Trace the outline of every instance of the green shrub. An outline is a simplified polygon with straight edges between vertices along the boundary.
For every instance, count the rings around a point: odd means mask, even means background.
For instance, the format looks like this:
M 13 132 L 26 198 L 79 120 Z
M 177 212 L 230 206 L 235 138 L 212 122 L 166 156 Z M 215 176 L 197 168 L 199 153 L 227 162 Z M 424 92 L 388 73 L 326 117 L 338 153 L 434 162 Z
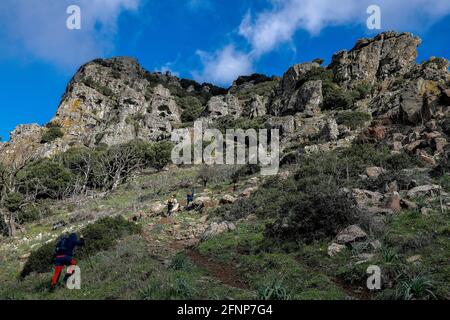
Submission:
M 191 96 L 186 96 L 188 97 L 178 98 L 177 100 L 177 104 L 181 107 L 182 111 L 181 116 L 181 121 L 184 122 L 190 122 L 194 121 L 199 118 L 202 113 L 204 110 L 204 108 L 202 104 L 198 98 Z
M 30 256 L 27 260 L 21 272 L 20 277 L 24 278 L 33 272 L 41 273 L 45 273 L 51 271 L 53 261 L 52 260 L 53 255 L 56 244 L 56 241 L 42 245 L 39 249 L 32 252 Z
M 272 81 L 272 78 L 266 76 L 266 75 L 254 73 L 255 74 L 253 74 L 249 76 L 240 76 L 235 82 L 236 85 L 239 86 L 248 82 L 252 82 L 255 85 L 265 82 Z
M 50 208 L 46 203 L 42 201 L 37 201 L 39 202 L 35 202 L 27 204 L 26 206 L 22 207 L 18 213 L 17 220 L 20 223 L 27 223 L 40 220 L 53 214 Z
M 434 286 L 432 282 L 426 276 L 419 274 L 411 275 L 403 274 L 400 279 L 396 286 L 395 293 L 395 298 L 401 300 L 427 300 L 436 299 L 436 296 L 434 292 Z
M 7 194 L 4 198 L 4 204 L 5 208 L 11 212 L 15 212 L 19 211 L 21 206 L 24 202 L 25 198 L 22 194 L 17 192 L 12 192 L 14 193 Z
M 109 248 L 115 244 L 116 240 L 128 235 L 135 234 L 141 232 L 141 228 L 140 226 L 128 221 L 121 216 L 118 216 L 113 218 L 103 218 L 92 224 L 87 225 L 81 232 L 84 235 L 86 243 L 85 248 L 81 253 L 80 257 L 84 258 L 86 253 L 91 255 Z
M 279 240 L 296 241 L 308 243 L 333 237 L 341 230 L 356 221 L 357 211 L 357 207 L 355 199 L 346 194 L 342 193 L 334 184 L 327 181 L 323 181 L 319 176 L 315 178 L 303 179 L 297 182 L 296 188 L 292 193 L 281 195 L 281 205 L 277 211 L 277 218 L 274 223 L 271 223 L 266 226 L 265 237 Z
M 336 122 L 340 125 L 344 125 L 352 129 L 353 130 L 355 130 L 362 127 L 365 123 L 371 120 L 371 116 L 368 114 L 364 112 L 352 111 L 346 111 L 341 113 L 336 116 Z
M 74 176 L 70 171 L 61 164 L 48 159 L 44 159 L 33 163 L 24 168 L 18 175 L 18 178 L 20 182 L 20 186 L 19 191 L 23 194 L 36 196 L 36 198 L 44 198 L 59 199 L 72 190 L 74 183 Z
M 172 260 L 170 265 L 170 269 L 175 270 L 190 270 L 193 266 L 192 262 L 189 259 L 185 254 L 181 253 L 176 255 L 175 256 Z
M 219 216 L 228 221 L 235 221 L 246 217 L 256 211 L 256 207 L 255 202 L 249 199 L 244 198 L 238 200 L 232 204 L 219 206 L 215 211 L 214 214 Z
M 233 115 L 229 115 L 218 118 L 214 124 L 215 128 L 220 130 L 222 133 L 226 133 L 226 129 L 240 129 L 244 130 L 253 129 L 257 130 L 266 128 L 268 118 L 265 116 L 254 118 L 253 119 L 243 118 L 234 119 Z
M 100 219 L 94 223 L 88 225 L 79 232 L 84 235 L 86 244 L 84 249 L 76 253 L 77 259 L 85 259 L 87 254 L 92 255 L 105 250 L 113 246 L 117 240 L 127 235 L 135 234 L 141 232 L 140 226 L 126 220 L 120 216 L 112 218 L 108 217 Z M 49 272 L 52 268 L 52 257 L 57 241 L 53 241 L 42 246 L 38 249 L 32 252 L 24 266 L 20 274 L 21 278 L 24 278 L 33 272 L 42 273 Z
M 246 164 L 235 171 L 231 177 L 234 184 L 240 181 L 240 179 L 245 178 L 258 172 L 260 172 L 261 169 L 259 165 L 255 164 Z
M 153 143 L 148 146 L 146 151 L 145 158 L 147 165 L 152 167 L 160 171 L 164 167 L 171 162 L 171 152 L 173 148 L 173 143 L 166 141 L 162 141 L 160 142 Z
M 284 285 L 283 285 L 281 281 L 274 281 L 259 288 L 258 287 L 256 298 L 258 300 L 289 300 L 291 299 L 291 295 Z
M 62 128 L 58 127 L 54 126 L 56 127 L 51 127 L 46 130 L 43 134 L 41 138 L 41 143 L 45 144 L 53 141 L 64 136 L 64 134 L 61 129 Z
M 350 91 L 346 91 L 336 84 L 331 82 L 323 82 L 323 96 L 324 100 L 323 105 L 323 109 L 328 110 L 344 110 L 349 109 L 353 106 L 355 99 L 354 93 Z

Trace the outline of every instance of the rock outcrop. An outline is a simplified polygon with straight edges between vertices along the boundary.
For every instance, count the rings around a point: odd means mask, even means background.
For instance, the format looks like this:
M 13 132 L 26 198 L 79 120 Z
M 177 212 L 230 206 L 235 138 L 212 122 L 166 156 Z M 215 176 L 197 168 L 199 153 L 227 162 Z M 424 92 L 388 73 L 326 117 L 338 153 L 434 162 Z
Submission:
M 258 74 L 238 78 L 228 90 L 166 74 L 146 72 L 135 59 L 126 57 L 94 60 L 82 66 L 69 83 L 54 117 L 46 127 L 35 125 L 18 126 L 11 134 L 10 141 L 0 144 L 0 161 L 8 163 L 22 159 L 48 157 L 63 152 L 73 146 L 116 145 L 137 138 L 148 141 L 169 140 L 173 128 L 185 125 L 196 119 L 201 119 L 205 127 L 213 127 L 221 119 L 245 124 L 254 121 L 261 127 L 280 130 L 282 150 L 303 146 L 303 152 L 311 153 L 349 146 L 355 139 L 390 146 L 394 152 L 405 152 L 415 154 L 429 167 L 436 166 L 437 160 L 445 154 L 450 125 L 447 119 L 450 100 L 450 76 L 448 60 L 433 57 L 420 64 L 416 64 L 417 48 L 422 40 L 408 33 L 385 32 L 371 39 L 360 39 L 352 50 L 336 52 L 329 67 L 322 67 L 319 60 L 294 65 L 281 77 L 268 77 Z M 42 136 L 53 126 L 61 127 L 61 135 L 51 141 L 42 141 Z M 351 112 L 366 113 L 369 120 L 354 125 Z M 402 125 L 411 128 L 400 133 L 393 125 Z M 341 110 L 342 106 L 353 110 Z

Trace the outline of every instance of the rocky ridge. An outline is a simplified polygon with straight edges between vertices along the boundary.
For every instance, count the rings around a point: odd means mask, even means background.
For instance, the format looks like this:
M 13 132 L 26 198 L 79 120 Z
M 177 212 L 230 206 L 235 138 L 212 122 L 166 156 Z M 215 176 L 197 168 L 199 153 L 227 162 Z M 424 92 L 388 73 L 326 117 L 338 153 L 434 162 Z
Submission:
M 69 83 L 54 117 L 45 128 L 35 124 L 18 126 L 11 134 L 10 141 L 0 145 L 0 160 L 8 164 L 26 157 L 49 157 L 78 145 L 93 146 L 101 144 L 113 145 L 126 142 L 136 138 L 152 141 L 170 139 L 171 130 L 198 118 L 210 127 L 222 119 L 264 119 L 264 127 L 281 129 L 283 149 L 288 150 L 294 146 L 303 145 L 306 152 L 328 150 L 347 145 L 356 139 L 367 139 L 391 145 L 394 151 L 404 150 L 420 153 L 423 160 L 433 165 L 447 144 L 446 136 L 438 130 L 446 119 L 447 107 L 450 102 L 448 60 L 433 57 L 420 64 L 416 64 L 417 48 L 421 43 L 420 39 L 408 33 L 385 32 L 371 39 L 360 39 L 352 50 L 335 53 L 328 67 L 321 67 L 322 61 L 318 60 L 293 66 L 281 77 L 268 77 L 261 75 L 239 77 L 228 90 L 175 77 L 169 74 L 151 73 L 144 70 L 135 59 L 126 57 L 107 59 L 97 59 L 82 66 Z M 365 122 L 352 127 L 351 120 L 339 121 L 341 115 L 351 112 L 363 113 L 369 117 Z M 60 127 L 63 135 L 47 143 L 42 143 L 42 137 L 51 126 Z

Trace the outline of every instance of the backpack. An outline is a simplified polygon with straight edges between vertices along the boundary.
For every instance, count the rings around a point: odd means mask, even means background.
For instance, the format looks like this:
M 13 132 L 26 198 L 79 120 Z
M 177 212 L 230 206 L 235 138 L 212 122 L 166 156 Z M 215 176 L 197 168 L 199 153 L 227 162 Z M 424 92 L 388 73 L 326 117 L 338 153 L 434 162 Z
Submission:
M 63 253 L 67 250 L 67 246 L 66 245 L 69 239 L 67 236 L 64 236 L 58 241 L 56 246 L 55 249 L 55 254 L 57 255 Z

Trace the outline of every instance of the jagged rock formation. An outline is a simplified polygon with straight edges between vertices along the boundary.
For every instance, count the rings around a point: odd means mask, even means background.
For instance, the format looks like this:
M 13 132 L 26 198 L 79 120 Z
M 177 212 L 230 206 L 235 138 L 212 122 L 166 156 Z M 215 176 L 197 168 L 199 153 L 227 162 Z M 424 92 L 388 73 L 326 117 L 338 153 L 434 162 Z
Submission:
M 135 59 L 124 57 L 95 60 L 81 67 L 70 82 L 50 126 L 61 126 L 62 136 L 43 144 L 42 137 L 48 129 L 37 125 L 20 126 L 12 132 L 10 142 L 0 144 L 0 160 L 7 163 L 32 155 L 36 157 L 48 157 L 77 145 L 93 146 L 103 143 L 110 145 L 122 143 L 137 138 L 153 141 L 169 139 L 173 128 L 196 119 L 202 119 L 207 126 L 214 126 L 215 122 L 224 117 L 235 119 L 264 119 L 266 128 L 277 128 L 281 129 L 282 149 L 302 145 L 307 152 L 327 150 L 346 145 L 357 138 L 388 144 L 395 151 L 415 152 L 432 165 L 435 157 L 439 157 L 447 143 L 446 135 L 439 131 L 447 116 L 450 99 L 450 76 L 447 59 L 433 58 L 416 65 L 417 47 L 422 43 L 420 39 L 408 33 L 385 32 L 372 39 L 360 39 L 352 50 L 336 52 L 329 67 L 322 67 L 318 61 L 294 65 L 281 78 L 264 76 L 257 74 L 238 78 L 228 90 L 222 89 L 209 84 L 199 84 L 190 80 L 180 79 L 169 74 L 151 73 L 144 70 Z M 354 126 L 351 112 L 360 112 L 372 117 L 372 121 L 364 121 Z

